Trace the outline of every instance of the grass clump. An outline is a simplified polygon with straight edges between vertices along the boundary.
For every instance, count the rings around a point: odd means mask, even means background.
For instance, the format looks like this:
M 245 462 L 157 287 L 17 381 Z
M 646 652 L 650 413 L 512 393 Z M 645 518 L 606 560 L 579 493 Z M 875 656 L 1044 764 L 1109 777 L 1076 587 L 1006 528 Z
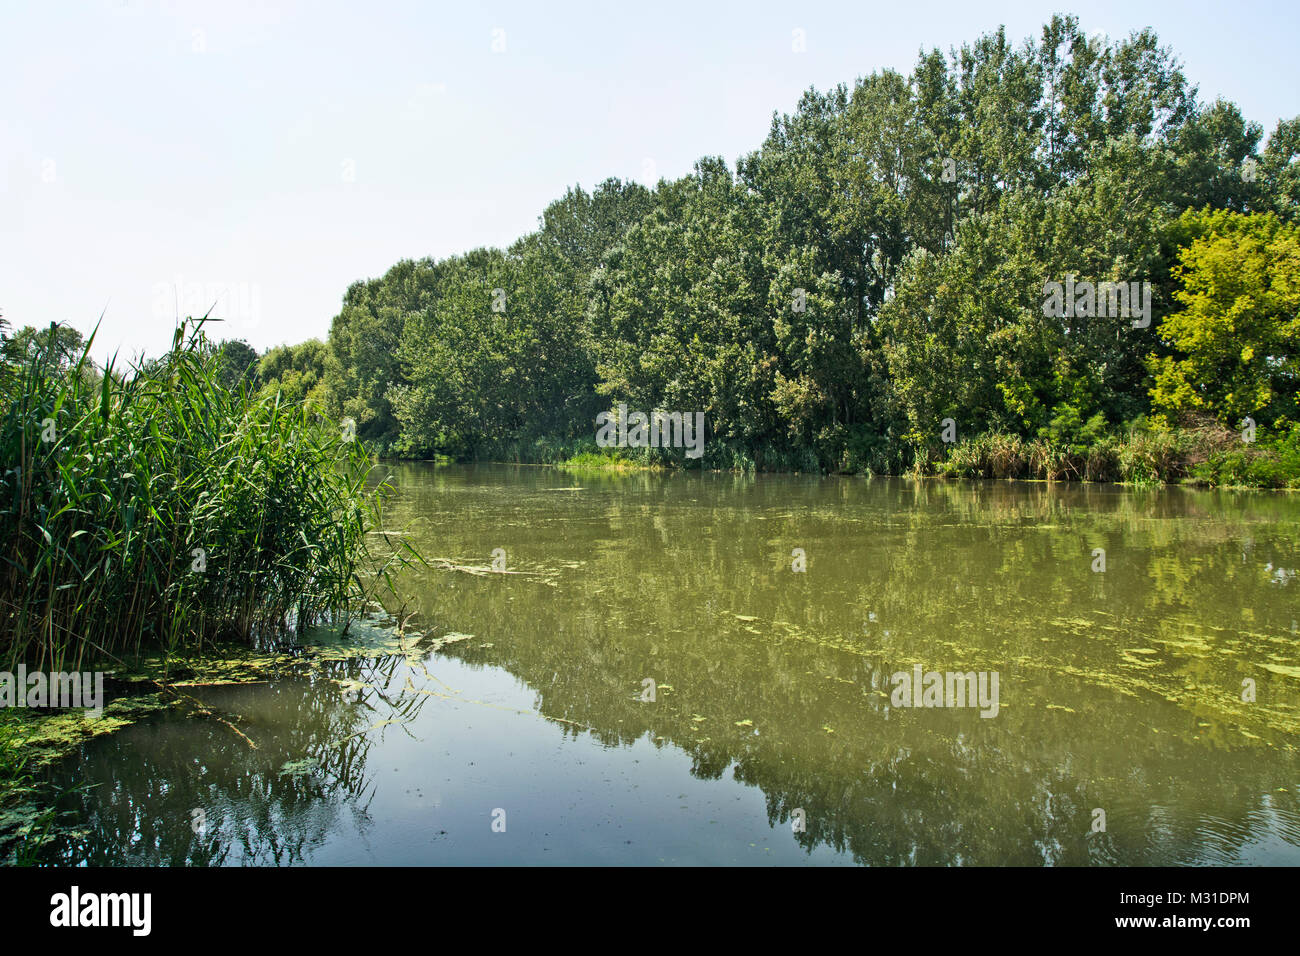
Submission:
M 611 450 L 603 450 L 599 452 L 583 452 L 573 455 L 558 466 L 568 471 L 583 472 L 613 472 L 617 473 L 649 470 L 655 468 L 655 465 L 623 457 Z

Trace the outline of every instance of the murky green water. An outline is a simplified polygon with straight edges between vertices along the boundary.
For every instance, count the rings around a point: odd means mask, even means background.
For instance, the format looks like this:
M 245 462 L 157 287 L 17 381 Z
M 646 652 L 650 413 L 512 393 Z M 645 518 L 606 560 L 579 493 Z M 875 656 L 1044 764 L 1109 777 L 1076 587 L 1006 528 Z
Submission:
M 1300 863 L 1300 497 L 1264 494 L 716 475 L 575 476 L 543 468 L 394 468 L 400 491 L 389 526 L 409 528 L 428 555 L 488 568 L 495 554 L 514 575 L 434 569 L 406 581 L 410 628 L 446 646 L 328 665 L 319 678 L 203 690 L 200 697 L 258 743 L 254 751 L 220 724 L 168 715 L 90 742 L 61 771 L 62 782 L 97 785 L 71 800 L 80 831 L 55 842 L 61 860 L 96 863 L 1087 864 Z M 998 673 L 999 710 L 894 706 L 892 674 L 922 670 Z

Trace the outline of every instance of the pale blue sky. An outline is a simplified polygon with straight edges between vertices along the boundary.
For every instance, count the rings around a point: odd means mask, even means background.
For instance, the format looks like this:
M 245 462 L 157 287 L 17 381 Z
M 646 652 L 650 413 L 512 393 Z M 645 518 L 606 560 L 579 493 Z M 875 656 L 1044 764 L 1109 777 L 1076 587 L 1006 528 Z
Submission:
M 1148 25 L 1177 53 L 1204 100 L 1223 95 L 1269 132 L 1280 118 L 1300 114 L 1295 57 L 1300 5 L 1293 2 L 1013 2 L 986 6 L 964 2 L 529 3 L 301 2 L 268 3 L 125 0 L 20 3 L 0 0 L 0 308 L 14 326 L 61 320 L 87 331 L 106 308 L 96 356 L 165 348 L 177 305 L 225 292 L 216 312 L 231 317 L 217 335 L 247 338 L 257 349 L 325 334 L 351 281 L 380 275 L 400 258 L 446 255 L 483 245 L 504 245 L 535 227 L 542 208 L 574 183 L 590 188 L 607 177 L 680 176 L 702 155 L 737 156 L 760 145 L 774 110 L 789 111 L 809 85 L 823 89 L 884 67 L 908 72 L 922 47 L 947 50 L 1003 23 L 1015 43 L 1036 32 L 1053 11 L 1077 13 L 1085 30 L 1119 36 Z M 793 30 L 805 31 L 807 52 L 792 52 Z M 504 31 L 504 52 L 492 50 L 497 29 Z

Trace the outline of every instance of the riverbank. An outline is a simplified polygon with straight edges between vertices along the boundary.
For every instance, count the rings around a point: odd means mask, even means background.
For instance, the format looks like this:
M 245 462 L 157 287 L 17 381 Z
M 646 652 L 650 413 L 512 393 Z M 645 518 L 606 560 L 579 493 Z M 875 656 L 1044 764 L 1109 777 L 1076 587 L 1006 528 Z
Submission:
M 958 479 L 1006 479 L 1106 483 L 1141 486 L 1160 485 L 1300 491 L 1300 425 L 1282 433 L 1239 433 L 1207 421 L 1187 427 L 1169 427 L 1142 421 L 1120 431 L 1071 442 L 993 432 L 944 443 L 902 445 L 896 442 L 890 453 L 844 454 L 834 468 L 806 456 L 793 457 L 774 451 L 759 452 L 706 442 L 703 458 L 693 462 L 672 449 L 605 448 L 592 451 L 587 442 L 547 440 L 491 448 L 469 462 L 546 465 L 573 472 L 616 474 L 696 469 L 742 473 L 858 475 L 880 477 L 920 477 Z M 440 455 L 440 464 L 451 460 Z

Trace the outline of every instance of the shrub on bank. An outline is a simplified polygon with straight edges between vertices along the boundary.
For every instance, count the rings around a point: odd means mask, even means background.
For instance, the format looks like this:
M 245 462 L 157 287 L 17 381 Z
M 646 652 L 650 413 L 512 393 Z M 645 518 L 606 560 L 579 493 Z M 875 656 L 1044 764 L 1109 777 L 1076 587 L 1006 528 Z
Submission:
M 1122 433 L 1099 436 L 1087 445 L 1069 445 L 1042 438 L 1026 441 L 1017 436 L 998 433 L 982 434 L 948 446 L 938 459 L 916 471 L 920 474 L 957 478 L 1014 478 L 1124 482 L 1138 485 L 1187 482 L 1224 486 L 1300 489 L 1300 426 L 1291 426 L 1287 433 L 1269 438 L 1261 433 L 1258 442 L 1246 443 L 1233 431 L 1205 422 L 1177 429 L 1139 420 Z
M 1214 452 L 1194 468 L 1193 475 L 1196 479 L 1212 485 L 1300 489 L 1300 425 L 1292 425 L 1286 434 L 1259 443 Z

